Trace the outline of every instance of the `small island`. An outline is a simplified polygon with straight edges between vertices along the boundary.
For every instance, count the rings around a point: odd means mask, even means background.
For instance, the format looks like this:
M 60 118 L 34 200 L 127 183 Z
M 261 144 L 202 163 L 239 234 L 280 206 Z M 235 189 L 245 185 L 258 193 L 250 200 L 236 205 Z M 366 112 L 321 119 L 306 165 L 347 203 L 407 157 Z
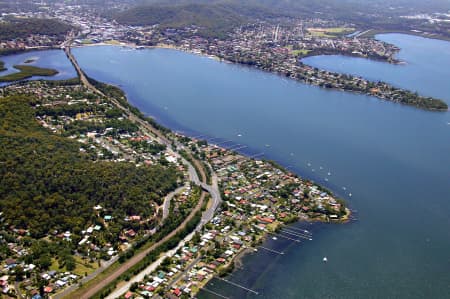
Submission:
M 19 72 L 10 74 L 3 76 L 0 77 L 0 82 L 12 82 L 30 78 L 34 76 L 53 76 L 59 73 L 58 72 L 58 71 L 53 69 L 36 67 L 36 66 L 14 65 L 14 68 L 19 70 Z M 0 70 L 2 66 L 0 63 Z
M 34 62 L 37 60 L 34 58 L 30 58 L 24 61 L 25 64 L 29 64 Z

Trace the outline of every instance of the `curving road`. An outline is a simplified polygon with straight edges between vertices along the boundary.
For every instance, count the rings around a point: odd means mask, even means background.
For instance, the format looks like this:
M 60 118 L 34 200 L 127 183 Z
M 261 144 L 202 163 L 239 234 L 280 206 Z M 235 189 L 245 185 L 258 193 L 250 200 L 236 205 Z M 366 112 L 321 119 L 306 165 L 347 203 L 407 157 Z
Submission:
M 194 217 L 197 212 L 201 210 L 206 195 L 203 191 L 197 205 L 182 223 L 182 224 L 162 239 L 147 249 L 137 254 L 127 261 L 97 284 L 85 289 L 78 294 L 76 298 L 88 299 L 119 277 L 129 269 L 143 259 L 147 254 L 155 249 L 174 236 L 185 227 L 188 222 Z M 206 184 L 206 175 L 202 165 L 198 160 L 192 158 L 193 161 L 200 173 L 201 179 L 200 181 L 197 172 L 192 164 L 184 159 L 181 160 L 188 166 L 188 171 L 191 181 L 195 184 L 201 186 L 203 190 L 209 192 L 213 201 L 211 205 L 202 215 L 201 221 L 196 228 L 196 231 L 200 230 L 203 226 L 213 218 L 216 210 L 221 202 L 221 194 L 218 187 L 217 176 L 212 171 L 212 185 Z M 134 122 L 139 124 L 157 137 L 161 143 L 165 144 L 172 153 L 179 157 L 181 156 L 172 148 L 171 143 L 161 132 L 134 114 L 127 108 L 122 106 L 116 99 L 109 98 L 116 106 L 127 114 L 129 119 Z M 70 50 L 70 40 L 61 45 L 67 56 L 75 68 L 79 76 L 81 83 L 89 89 L 102 96 L 106 96 L 88 81 L 84 73 Z M 157 267 L 157 263 L 159 263 L 167 256 L 177 251 L 175 249 L 164 254 L 165 255 L 142 272 L 148 272 Z M 74 298 L 72 293 L 73 289 L 69 288 L 58 295 L 58 299 L 63 297 Z M 194 231 L 181 241 L 176 248 L 177 249 L 194 236 Z M 127 283 L 120 288 L 114 291 L 113 294 L 120 292 L 129 284 Z M 141 272 L 131 280 L 135 281 L 141 276 Z M 83 281 L 85 283 L 96 276 L 92 276 Z M 104 268 L 99 272 L 95 274 L 98 274 L 105 269 Z M 168 208 L 165 214 L 168 215 Z

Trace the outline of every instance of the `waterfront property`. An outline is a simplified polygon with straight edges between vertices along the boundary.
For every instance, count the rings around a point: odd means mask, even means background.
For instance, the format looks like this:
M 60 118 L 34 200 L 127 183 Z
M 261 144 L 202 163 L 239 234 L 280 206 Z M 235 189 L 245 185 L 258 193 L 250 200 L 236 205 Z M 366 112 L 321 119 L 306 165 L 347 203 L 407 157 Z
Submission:
M 283 296 L 288 299 L 303 296 L 320 299 L 327 296 L 350 297 L 354 294 L 369 293 L 379 297 L 407 295 L 413 298 L 432 297 L 441 298 L 449 292 L 446 278 L 435 273 L 446 270 L 441 261 L 447 259 L 448 236 L 446 215 L 449 210 L 447 180 L 449 174 L 450 157 L 444 153 L 450 142 L 447 138 L 449 117 L 447 112 L 440 114 L 431 113 L 380 101 L 372 97 L 318 89 L 268 74 L 184 53 L 162 49 L 133 51 L 110 47 L 89 47 L 73 51 L 82 66 L 90 76 L 119 85 L 127 92 L 130 102 L 171 128 L 194 136 L 203 135 L 233 141 L 223 145 L 238 148 L 250 155 L 264 152 L 266 157 L 277 161 L 295 172 L 321 183 L 349 201 L 352 207 L 358 211 L 358 223 L 324 229 L 299 250 L 288 250 L 277 259 L 253 256 L 244 259 L 243 271 L 236 269 L 233 275 L 237 281 L 253 289 L 260 289 L 269 297 Z M 445 60 L 421 70 L 410 69 L 415 78 L 415 88 L 418 92 L 450 101 L 448 86 L 441 78 L 448 78 L 449 61 Z M 243 296 L 238 290 L 216 280 L 206 288 L 231 297 Z M 441 48 L 432 40 L 420 39 L 420 43 L 429 45 L 428 54 L 443 58 Z M 415 52 L 408 56 L 407 65 L 392 67 L 405 68 L 424 58 L 423 53 Z M 401 86 L 402 77 L 392 76 L 389 83 Z M 260 269 L 259 274 L 250 272 L 252 268 Z M 325 266 L 322 260 L 325 255 L 329 259 Z M 364 77 L 376 74 L 368 70 Z M 410 219 L 427 219 L 417 223 Z M 379 62 L 381 68 L 391 66 Z M 201 298 L 206 298 L 207 294 L 201 292 Z M 269 266 L 271 273 L 263 272 Z M 382 281 L 373 277 L 386 277 Z M 429 80 L 436 83 L 431 88 Z

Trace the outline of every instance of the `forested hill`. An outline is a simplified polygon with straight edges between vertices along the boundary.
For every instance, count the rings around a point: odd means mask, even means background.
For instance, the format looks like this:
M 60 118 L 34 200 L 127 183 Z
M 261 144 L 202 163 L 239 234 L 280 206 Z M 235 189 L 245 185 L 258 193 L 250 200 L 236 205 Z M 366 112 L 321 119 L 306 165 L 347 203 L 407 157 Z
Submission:
M 24 38 L 32 34 L 37 34 L 53 36 L 57 36 L 64 37 L 66 33 L 70 31 L 73 27 L 67 24 L 57 20 L 53 19 L 25 18 L 9 18 L 5 21 L 0 22 L 0 41 L 9 40 L 17 38 Z
M 362 29 L 397 30 L 410 30 L 414 29 L 435 32 L 448 37 L 448 23 L 437 23 L 431 24 L 427 21 L 401 18 L 401 16 L 410 14 L 438 12 L 447 12 L 450 0 L 435 0 L 421 1 L 415 0 L 411 2 L 404 0 L 376 0 L 372 1 L 356 0 L 319 0 L 315 1 L 305 0 L 136 0 L 127 2 L 135 7 L 119 12 L 110 12 L 106 15 L 122 24 L 137 25 L 148 25 L 159 24 L 163 26 L 176 28 L 191 25 L 203 27 L 202 33 L 209 31 L 212 35 L 229 31 L 230 28 L 259 19 L 265 21 L 281 17 L 317 18 L 334 20 L 351 23 Z
M 118 163 L 103 161 L 94 162 L 89 154 L 80 152 L 80 143 L 53 134 L 39 125 L 35 118 L 35 110 L 29 105 L 31 98 L 16 97 L 0 98 L 0 211 L 4 222 L 12 227 L 28 229 L 33 237 L 42 237 L 50 232 L 70 230 L 76 234 L 99 219 L 93 206 L 100 205 L 104 208 L 103 213 L 108 213 L 120 222 L 126 215 L 140 215 L 147 217 L 154 214 L 153 202 L 161 200 L 163 196 L 175 188 L 178 175 L 174 167 L 152 166 L 137 167 L 132 163 Z
M 275 12 L 260 6 L 223 2 L 225 3 L 208 3 L 206 4 L 200 3 L 167 5 L 161 4 L 137 6 L 125 11 L 111 14 L 110 16 L 120 23 L 132 25 L 151 25 L 158 24 L 164 27 L 176 28 L 194 25 L 202 28 L 204 34 L 224 33 L 228 31 L 235 26 L 258 18 L 265 19 L 284 15 L 280 12 Z

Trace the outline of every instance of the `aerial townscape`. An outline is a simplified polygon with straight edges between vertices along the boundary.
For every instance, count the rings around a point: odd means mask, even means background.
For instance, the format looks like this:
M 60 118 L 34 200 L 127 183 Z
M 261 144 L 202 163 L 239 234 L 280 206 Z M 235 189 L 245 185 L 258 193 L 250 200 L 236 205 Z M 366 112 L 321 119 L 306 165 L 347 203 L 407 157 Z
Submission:
M 228 140 L 179 132 L 163 125 L 130 103 L 129 96 L 121 87 L 99 81 L 81 68 L 73 49 L 109 45 L 138 52 L 156 48 L 171 49 L 210 58 L 218 63 L 235 64 L 277 75 L 282 78 L 328 90 L 358 94 L 410 106 L 411 111 L 442 115 L 448 112 L 447 100 L 390 83 L 313 67 L 303 61 L 310 56 L 337 55 L 366 59 L 401 68 L 409 63 L 399 58 L 400 47 L 375 38 L 378 33 L 395 32 L 450 41 L 450 14 L 435 7 L 418 6 L 419 12 L 404 6 L 394 7 L 384 14 L 380 8 L 382 0 L 350 10 L 351 0 L 341 4 L 322 1 L 310 6 L 307 1 L 285 1 L 291 5 L 270 1 L 163 1 L 105 0 L 80 1 L 27 0 L 0 2 L 0 298 L 127 298 L 231 298 L 209 288 L 216 281 L 240 289 L 250 296 L 259 296 L 259 291 L 230 280 L 236 269 L 242 268 L 244 258 L 261 252 L 278 256 L 286 255 L 283 250 L 267 247 L 267 242 L 285 241 L 294 244 L 313 244 L 313 232 L 297 223 L 349 226 L 357 220 L 350 191 L 325 184 L 332 176 L 331 171 L 325 170 L 325 179 L 319 183 L 313 175 L 300 175 L 285 164 L 265 157 L 261 154 L 250 155 L 244 151 L 245 144 L 226 145 Z M 73 78 L 53 80 L 54 76 L 64 73 L 56 66 L 40 66 L 36 57 L 8 61 L 10 56 L 37 51 L 56 50 L 64 54 L 77 76 Z M 321 256 L 321 266 L 328 263 L 328 258 Z M 323 146 L 311 140 L 306 146 Z

